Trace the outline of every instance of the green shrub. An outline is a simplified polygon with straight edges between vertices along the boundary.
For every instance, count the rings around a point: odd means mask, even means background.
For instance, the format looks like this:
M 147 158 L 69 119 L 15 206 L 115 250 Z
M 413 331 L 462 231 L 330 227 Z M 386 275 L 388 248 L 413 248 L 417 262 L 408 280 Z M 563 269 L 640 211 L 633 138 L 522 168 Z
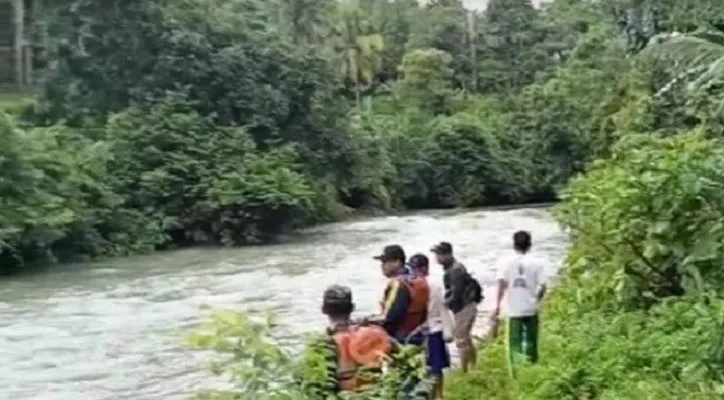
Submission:
M 333 342 L 324 333 L 310 336 L 301 357 L 293 357 L 294 351 L 281 345 L 274 337 L 273 333 L 278 327 L 270 316 L 264 321 L 255 320 L 247 315 L 230 312 L 216 313 L 197 333 L 190 336 L 190 345 L 201 350 L 212 350 L 224 358 L 212 364 L 211 370 L 217 375 L 229 377 L 233 387 L 227 390 L 209 390 L 198 394 L 198 399 L 211 400 L 224 400 L 252 398 L 262 400 L 390 400 L 394 399 L 415 400 L 427 400 L 419 393 L 428 393 L 428 382 L 423 379 L 426 369 L 424 361 L 417 350 L 405 347 L 391 357 L 388 364 L 389 372 L 377 379 L 374 388 L 364 392 L 335 394 L 334 382 L 328 382 L 328 371 L 335 366 L 329 363 L 335 349 Z M 410 381 L 410 377 L 420 381 L 410 397 L 401 397 L 402 390 Z
M 161 224 L 170 237 L 164 243 L 186 244 L 191 243 L 244 243 L 267 240 L 289 228 L 306 213 L 312 210 L 314 193 L 300 169 L 295 152 L 288 148 L 269 149 L 265 152 L 258 151 L 254 142 L 244 129 L 219 127 L 212 120 L 196 113 L 189 104 L 182 99 L 170 98 L 167 102 L 159 103 L 149 110 L 137 108 L 128 110 L 110 119 L 107 135 L 112 143 L 111 150 L 114 155 L 111 167 L 121 182 L 118 191 L 122 193 L 134 193 L 125 206 L 143 212 L 148 218 Z
M 724 152 L 719 141 L 709 141 L 697 133 L 659 140 L 649 136 L 631 136 L 618 144 L 611 159 L 594 163 L 587 174 L 573 181 L 563 196 L 565 200 L 557 213 L 564 227 L 572 232 L 573 244 L 568 257 L 568 275 L 590 288 L 584 296 L 603 296 L 625 306 L 642 306 L 662 297 L 721 290 L 724 279 L 720 266 L 724 260 L 724 223 Z M 589 286 L 588 282 L 606 282 Z
M 588 173 L 571 182 L 557 211 L 558 218 L 571 235 L 572 245 L 562 274 L 542 313 L 541 358 L 540 363 L 522 369 L 515 382 L 507 372 L 503 340 L 483 349 L 480 370 L 468 376 L 454 376 L 448 399 L 470 399 L 469 393 L 479 393 L 473 399 L 592 399 L 619 400 L 652 399 L 717 399 L 724 395 L 724 299 L 721 270 L 724 227 L 724 169 L 721 144 L 695 132 L 672 138 L 659 139 L 648 136 L 632 136 L 620 142 L 609 159 L 594 163 Z
M 431 203 L 445 206 L 471 206 L 501 202 L 515 197 L 515 182 L 509 178 L 509 170 L 506 164 L 507 159 L 494 132 L 490 131 L 483 121 L 464 113 L 460 113 L 450 117 L 438 117 L 428 125 L 429 134 L 422 148 L 422 153 L 425 154 L 429 169 L 423 175 L 423 179 L 430 187 Z
M 3 194 L 3 205 L 0 209 L 0 240 L 3 249 L 1 266 L 5 269 L 30 263 L 41 262 L 67 261 L 83 255 L 92 256 L 126 254 L 128 250 L 144 251 L 152 241 L 149 237 L 158 236 L 160 230 L 151 223 L 142 220 L 140 214 L 123 208 L 124 197 L 114 192 L 114 178 L 106 166 L 111 153 L 107 143 L 90 141 L 77 131 L 61 127 L 41 128 L 25 130 L 18 127 L 10 117 L 0 114 L 0 134 L 3 145 L 0 151 L 0 190 Z

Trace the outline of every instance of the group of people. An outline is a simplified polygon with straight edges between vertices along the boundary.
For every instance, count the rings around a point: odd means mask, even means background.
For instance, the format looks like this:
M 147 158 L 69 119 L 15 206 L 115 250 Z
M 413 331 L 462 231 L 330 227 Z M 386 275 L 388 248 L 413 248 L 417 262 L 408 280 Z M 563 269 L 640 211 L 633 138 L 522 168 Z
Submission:
M 430 249 L 443 271 L 443 287 L 430 280 L 430 262 L 426 255 L 418 253 L 408 258 L 400 245 L 387 245 L 375 259 L 380 262 L 383 275 L 388 279 L 380 306 L 380 314 L 354 322 L 351 317 L 354 310 L 351 290 L 345 286 L 333 285 L 324 292 L 322 311 L 329 319 L 328 336 L 334 340 L 336 351 L 334 378 L 338 391 L 363 391 L 373 383 L 357 374 L 360 369 L 381 371 L 384 359 L 402 345 L 409 345 L 424 351 L 432 384 L 430 399 L 443 399 L 443 371 L 451 366 L 447 343 L 454 341 L 459 353 L 462 371 L 466 372 L 476 364 L 477 356 L 472 331 L 483 296 L 481 285 L 454 256 L 452 244 L 441 242 Z M 497 324 L 502 305 L 506 306 L 511 352 L 526 354 L 531 362 L 537 362 L 538 308 L 546 289 L 543 265 L 538 259 L 530 256 L 531 236 L 527 231 L 518 231 L 513 236 L 514 254 L 501 260 L 498 267 L 498 294 L 493 318 Z

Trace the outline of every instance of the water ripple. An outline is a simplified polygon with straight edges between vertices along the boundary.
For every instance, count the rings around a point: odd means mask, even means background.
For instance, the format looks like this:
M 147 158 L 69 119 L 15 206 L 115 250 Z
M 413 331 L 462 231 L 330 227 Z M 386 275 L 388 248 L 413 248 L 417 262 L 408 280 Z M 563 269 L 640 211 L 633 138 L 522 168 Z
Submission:
M 384 281 L 377 265 L 371 258 L 384 244 L 401 243 L 409 253 L 426 252 L 435 241 L 446 240 L 454 244 L 458 256 L 481 282 L 486 293 L 481 316 L 493 307 L 494 260 L 510 251 L 510 237 L 516 229 L 526 229 L 532 231 L 537 252 L 549 261 L 552 269 L 560 262 L 566 247 L 565 238 L 545 209 L 523 209 L 510 211 L 439 212 L 378 218 L 316 227 L 300 234 L 298 241 L 278 245 L 228 249 L 196 249 L 109 261 L 92 265 L 59 267 L 46 274 L 17 278 L 3 283 L 0 292 L 0 391 L 6 400 L 177 400 L 202 387 L 213 387 L 223 383 L 201 370 L 209 358 L 209 354 L 188 350 L 183 343 L 183 336 L 214 309 L 234 309 L 258 312 L 273 309 L 287 327 L 280 333 L 292 343 L 303 334 L 319 329 L 325 321 L 318 311 L 322 289 L 329 284 L 337 283 L 351 286 L 359 313 L 376 312 Z M 487 321 L 480 317 L 476 328 L 480 333 Z

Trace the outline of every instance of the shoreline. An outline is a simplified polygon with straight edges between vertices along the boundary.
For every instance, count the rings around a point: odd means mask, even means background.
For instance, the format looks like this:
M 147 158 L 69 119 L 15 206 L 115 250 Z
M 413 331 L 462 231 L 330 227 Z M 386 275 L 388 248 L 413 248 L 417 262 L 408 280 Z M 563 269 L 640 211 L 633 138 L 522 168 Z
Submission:
M 226 247 L 218 245 L 197 245 L 159 250 L 146 253 L 141 253 L 115 257 L 105 257 L 86 260 L 80 260 L 71 262 L 30 265 L 11 271 L 6 271 L 0 274 L 0 281 L 5 280 L 30 276 L 51 272 L 56 269 L 63 271 L 76 268 L 92 268 L 98 264 L 114 260 L 130 260 L 137 258 L 160 256 L 182 251 L 206 249 L 214 250 L 285 244 L 297 242 L 306 233 L 332 225 L 359 222 L 378 218 L 393 217 L 402 217 L 416 215 L 433 215 L 442 217 L 478 211 L 510 211 L 522 209 L 540 209 L 551 208 L 559 202 L 551 202 L 525 203 L 465 208 L 431 209 L 403 210 L 386 212 L 378 210 L 353 210 L 338 220 L 315 224 L 291 231 L 270 242 Z
M 560 203 L 557 199 L 556 201 L 508 204 L 502 205 L 495 205 L 467 208 L 442 208 L 420 209 L 412 209 L 386 212 L 377 210 L 351 210 L 347 216 L 337 221 L 328 222 L 312 225 L 306 228 L 307 229 L 331 224 L 360 221 L 376 218 L 389 217 L 403 217 L 411 215 L 422 215 L 431 214 L 445 216 L 478 211 L 511 211 L 521 209 L 534 209 L 551 208 Z

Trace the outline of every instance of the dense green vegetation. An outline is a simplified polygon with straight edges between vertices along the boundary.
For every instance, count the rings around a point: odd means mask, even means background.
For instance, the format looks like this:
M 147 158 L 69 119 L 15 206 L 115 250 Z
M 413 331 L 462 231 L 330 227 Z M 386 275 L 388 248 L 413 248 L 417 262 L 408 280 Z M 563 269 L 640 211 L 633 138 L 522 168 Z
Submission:
M 231 377 L 234 387 L 229 390 L 212 390 L 199 392 L 196 397 L 200 400 L 237 400 L 251 398 L 262 400 L 379 400 L 398 399 L 400 393 L 405 392 L 409 396 L 400 400 L 426 400 L 429 396 L 429 382 L 425 381 L 426 369 L 418 350 L 410 347 L 402 348 L 388 360 L 389 373 L 382 375 L 363 372 L 365 378 L 376 383 L 370 390 L 358 393 L 344 393 L 341 398 L 334 396 L 336 383 L 328 380 L 329 359 L 336 350 L 325 335 L 314 335 L 300 357 L 296 356 L 294 351 L 280 347 L 273 334 L 274 320 L 258 321 L 239 313 L 217 313 L 201 331 L 190 337 L 192 345 L 198 348 L 217 352 L 224 357 L 213 364 L 212 369 L 215 374 Z
M 663 139 L 643 135 L 629 137 L 617 146 L 611 159 L 595 163 L 587 175 L 572 182 L 558 211 L 559 218 L 570 231 L 573 242 L 560 283 L 544 310 L 541 362 L 522 371 L 514 382 L 506 369 L 504 345 L 500 342 L 485 348 L 480 369 L 470 376 L 457 378 L 450 395 L 452 399 L 716 399 L 724 396 L 724 343 L 721 338 L 724 327 L 724 299 L 722 295 L 722 253 L 724 175 L 722 162 L 723 148 L 720 139 L 706 139 L 700 132 Z
M 368 182 L 385 182 L 385 186 L 356 184 L 354 196 L 383 205 L 438 206 L 517 201 L 545 197 L 565 183 L 556 215 L 573 242 L 561 274 L 542 314 L 541 362 L 522 368 L 515 381 L 509 375 L 502 339 L 484 344 L 479 369 L 466 376 L 455 374 L 445 397 L 449 400 L 587 399 L 618 400 L 721 399 L 724 395 L 724 274 L 724 182 L 723 103 L 724 13 L 719 2 L 707 0 L 671 1 L 593 1 L 555 0 L 538 12 L 527 1 L 491 0 L 488 12 L 474 15 L 472 25 L 457 1 L 438 1 L 421 8 L 392 1 L 387 12 L 377 12 L 381 2 L 360 2 L 356 22 L 367 21 L 370 28 L 358 28 L 360 43 L 386 43 L 378 50 L 377 81 L 362 73 L 347 82 L 357 110 L 349 131 L 366 144 Z M 306 355 L 300 367 L 290 367 L 286 376 L 318 370 Z M 243 333 L 226 331 L 211 335 L 216 340 L 243 337 Z M 385 24 L 379 21 L 412 16 L 408 23 Z M 361 45 L 354 53 L 356 57 L 369 49 Z M 264 354 L 267 345 L 249 347 Z M 267 399 L 285 398 L 271 392 Z M 300 390 L 291 382 L 287 390 Z
M 564 271 L 544 311 L 541 362 L 522 371 L 515 382 L 508 375 L 501 343 L 495 342 L 482 351 L 480 369 L 449 384 L 447 399 L 718 399 L 724 395 L 724 306 L 722 273 L 724 224 L 723 106 L 724 12 L 714 0 L 555 0 L 539 11 L 526 0 L 490 0 L 488 11 L 471 13 L 454 0 L 438 0 L 421 7 L 416 1 L 248 0 L 70 0 L 55 2 L 48 10 L 49 60 L 31 109 L 13 107 L 0 117 L 0 200 L 0 265 L 5 269 L 33 263 L 122 254 L 197 244 L 239 244 L 268 240 L 296 226 L 338 218 L 350 209 L 472 206 L 550 199 L 565 185 L 557 215 L 573 240 Z M 216 398 L 244 398 L 244 392 L 273 399 L 304 398 L 295 378 L 313 379 L 321 367 L 313 354 L 303 358 L 301 368 L 268 342 L 260 327 L 243 319 L 226 319 L 214 335 L 196 338 L 199 345 L 230 352 L 238 390 Z M 393 373 L 379 388 L 379 399 L 387 399 L 400 382 Z
M 612 141 L 609 120 L 616 111 L 624 47 L 614 45 L 617 31 L 612 23 L 593 24 L 596 11 L 571 12 L 577 2 L 561 2 L 545 12 L 536 11 L 528 1 L 493 1 L 487 13 L 466 11 L 458 1 L 437 1 L 421 7 L 416 1 L 249 0 L 117 1 L 59 0 L 48 4 L 44 23 L 50 37 L 33 107 L 3 106 L 10 116 L 2 116 L 2 183 L 0 220 L 3 270 L 25 265 L 116 255 L 198 244 L 240 244 L 270 240 L 296 226 L 339 218 L 351 210 L 470 206 L 551 200 L 557 189 L 594 157 L 604 153 Z

